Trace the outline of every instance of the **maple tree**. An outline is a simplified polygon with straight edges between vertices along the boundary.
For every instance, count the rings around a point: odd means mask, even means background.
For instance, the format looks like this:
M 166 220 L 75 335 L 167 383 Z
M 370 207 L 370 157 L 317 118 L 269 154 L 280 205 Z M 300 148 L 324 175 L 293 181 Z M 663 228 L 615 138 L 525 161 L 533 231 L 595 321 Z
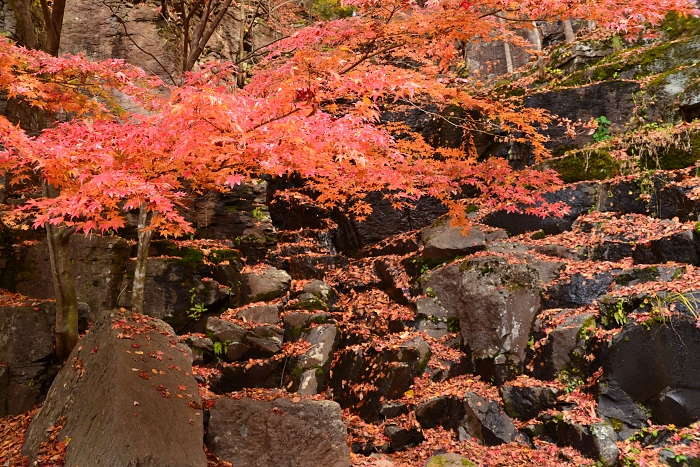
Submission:
M 551 204 L 544 201 L 541 191 L 558 183 L 555 173 L 530 170 L 514 171 L 504 159 L 478 160 L 472 140 L 459 149 L 432 148 L 419 140 L 397 140 L 377 124 L 382 105 L 400 100 L 418 104 L 425 101 L 456 105 L 482 114 L 506 141 L 528 144 L 536 158 L 546 157 L 545 140 L 536 125 L 548 123 L 549 115 L 538 109 L 521 109 L 464 86 L 455 73 L 457 42 L 499 40 L 522 43 L 515 33 L 533 21 L 572 17 L 590 18 L 605 27 L 630 35 L 642 34 L 646 25 L 657 23 L 668 11 L 695 13 L 689 0 L 602 2 L 568 1 L 437 1 L 426 2 L 351 0 L 344 4 L 357 9 L 358 15 L 308 27 L 271 47 L 273 51 L 242 90 L 234 65 L 210 64 L 187 76 L 181 86 L 168 88 L 145 78 L 142 72 L 116 61 L 90 63 L 79 57 L 53 58 L 19 48 L 2 39 L 0 86 L 11 97 L 19 97 L 40 108 L 70 112 L 71 119 L 32 138 L 2 117 L 3 166 L 20 174 L 33 169 L 43 176 L 44 197 L 27 205 L 37 211 L 35 226 L 47 228 L 57 296 L 57 354 L 64 359 L 77 340 L 77 303 L 68 254 L 68 237 L 74 232 L 106 231 L 124 226 L 124 209 L 139 209 L 139 246 L 131 307 L 142 312 L 148 245 L 155 231 L 172 236 L 193 231 L 177 208 L 187 189 L 193 193 L 232 186 L 254 177 L 301 175 L 322 206 L 345 208 L 361 219 L 372 210 L 365 198 L 368 192 L 381 191 L 399 208 L 423 196 L 434 196 L 447 206 L 456 225 L 467 226 L 465 204 L 476 204 L 488 209 L 520 210 L 540 216 L 561 214 L 566 210 L 561 203 Z M 118 90 L 150 110 L 147 114 L 121 111 L 111 91 Z M 472 186 L 476 195 L 466 198 L 461 191 L 464 185 Z M 153 91 L 158 85 L 165 90 L 162 98 Z M 478 131 L 475 121 L 466 130 Z

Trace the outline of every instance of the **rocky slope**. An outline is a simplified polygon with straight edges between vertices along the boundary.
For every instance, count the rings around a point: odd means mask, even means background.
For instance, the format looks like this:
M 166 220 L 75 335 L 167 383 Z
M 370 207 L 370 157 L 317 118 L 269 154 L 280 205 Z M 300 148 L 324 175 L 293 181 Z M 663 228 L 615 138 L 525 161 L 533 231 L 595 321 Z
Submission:
M 93 326 L 62 370 L 52 356 L 52 309 L 46 249 L 38 233 L 8 224 L 4 230 L 0 283 L 6 290 L 0 310 L 0 416 L 0 461 L 14 466 L 24 454 L 46 465 L 89 465 L 109 451 L 103 440 L 140 447 L 117 462 L 151 465 L 203 465 L 201 435 L 209 465 L 387 466 L 514 465 L 696 465 L 700 460 L 700 335 L 698 316 L 700 300 L 700 180 L 697 108 L 694 22 L 668 23 L 668 40 L 613 51 L 610 43 L 594 41 L 552 46 L 549 76 L 541 83 L 529 69 L 494 82 L 506 97 L 547 108 L 575 122 L 606 116 L 611 139 L 595 128 L 570 141 L 559 127 L 548 129 L 557 158 L 541 163 L 558 171 L 567 184 L 546 196 L 570 205 L 569 215 L 554 219 L 504 212 L 474 211 L 468 236 L 450 226 L 442 205 L 424 198 L 413 208 L 397 212 L 377 194 L 371 196 L 374 211 L 365 222 L 319 208 L 300 180 L 259 180 L 225 194 L 210 194 L 194 201 L 190 215 L 198 234 L 190 240 L 154 242 L 149 263 L 145 316 L 129 317 L 113 309 L 128 306 L 133 231 L 109 237 L 74 237 L 72 247 L 82 309 L 81 329 Z M 446 135 L 436 123 L 396 109 L 395 114 L 439 144 L 458 144 L 463 135 Z M 527 148 L 480 140 L 480 153 L 507 156 L 516 164 L 528 163 Z M 93 440 L 83 435 L 94 423 L 99 435 Z M 174 445 L 188 452 L 170 461 Z M 38 415 L 31 408 L 47 399 Z

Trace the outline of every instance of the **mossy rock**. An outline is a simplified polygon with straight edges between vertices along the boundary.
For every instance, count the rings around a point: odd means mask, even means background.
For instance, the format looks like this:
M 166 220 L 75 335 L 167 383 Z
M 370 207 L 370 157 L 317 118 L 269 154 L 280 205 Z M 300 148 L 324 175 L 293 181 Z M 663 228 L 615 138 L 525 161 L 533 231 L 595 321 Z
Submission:
M 620 175 L 620 163 L 610 155 L 609 151 L 602 149 L 596 150 L 583 150 L 574 152 L 557 159 L 553 159 L 545 162 L 545 167 L 556 171 L 565 183 L 571 183 L 589 180 L 603 180 Z

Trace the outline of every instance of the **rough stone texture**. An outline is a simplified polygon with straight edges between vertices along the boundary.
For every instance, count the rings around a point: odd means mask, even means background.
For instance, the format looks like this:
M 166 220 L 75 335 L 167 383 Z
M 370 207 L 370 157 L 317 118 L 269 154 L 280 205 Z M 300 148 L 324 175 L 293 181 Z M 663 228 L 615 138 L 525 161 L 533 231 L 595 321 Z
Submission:
M 280 378 L 278 370 L 284 367 L 281 363 L 283 359 L 275 358 L 271 358 L 250 366 L 246 362 L 236 363 L 222 363 L 217 367 L 221 372 L 221 377 L 212 382 L 212 391 L 221 394 L 241 390 L 247 388 L 279 388 L 280 382 Z
M 642 409 L 640 405 L 631 400 L 629 396 L 618 386 L 614 384 L 602 383 L 598 385 L 598 399 L 597 412 L 599 416 L 604 418 L 615 430 L 620 440 L 627 439 L 643 427 L 647 426 L 647 421 L 648 417 Z
M 243 275 L 243 296 L 245 301 L 250 302 L 264 301 L 273 299 L 284 295 L 289 289 L 291 281 L 291 277 L 287 272 L 271 267 L 270 267 L 261 272 L 249 273 Z
M 534 318 L 540 307 L 540 280 L 538 272 L 530 266 L 522 263 L 510 265 L 501 257 L 486 257 L 464 262 L 460 267 L 463 271 L 458 284 L 459 295 L 466 306 L 458 310 L 460 329 L 465 342 L 472 351 L 474 359 L 492 359 L 495 366 L 518 364 L 523 362 L 531 326 Z M 437 298 L 442 301 L 442 295 L 436 291 Z
M 244 328 L 236 324 L 219 318 L 209 317 L 206 324 L 206 330 L 211 333 L 219 342 L 244 342 L 244 338 L 246 331 Z
M 182 343 L 171 347 L 176 338 L 171 328 L 161 321 L 146 317 L 136 320 L 118 311 L 105 311 L 98 318 L 90 333 L 79 342 L 53 384 L 44 405 L 27 430 L 23 452 L 33 458 L 49 427 L 65 415 L 66 423 L 60 434 L 60 439 L 72 438 L 66 452 L 66 465 L 79 465 L 173 467 L 206 466 L 206 459 L 201 448 L 203 433 L 203 410 L 191 407 L 201 404 L 197 384 L 191 373 L 191 353 Z M 171 365 L 180 369 L 168 369 Z
M 592 275 L 594 277 L 586 277 L 579 273 L 575 273 L 565 280 L 559 281 L 547 287 L 547 297 L 544 301 L 543 308 L 574 308 L 591 304 L 599 297 L 605 294 L 608 290 L 615 278 L 610 272 L 603 272 Z
M 280 352 L 282 347 L 284 332 L 282 329 L 272 325 L 262 325 L 251 329 L 246 335 L 246 340 L 250 348 L 250 358 L 268 358 Z
M 585 122 L 604 115 L 612 122 L 611 132 L 624 132 L 630 119 L 634 116 L 637 105 L 634 100 L 634 94 L 640 90 L 640 86 L 637 82 L 623 81 L 608 81 L 585 86 L 536 94 L 525 99 L 525 107 L 542 108 L 548 110 L 553 115 L 568 119 L 573 122 L 580 121 Z M 591 135 L 580 135 L 574 140 L 566 136 L 564 126 L 549 125 L 547 130 L 541 132 L 550 137 L 550 141 L 544 145 L 553 150 L 561 146 L 569 147 L 573 146 L 581 147 L 594 141 Z
M 430 297 L 426 297 L 416 300 L 415 304 L 418 315 L 423 315 L 429 318 L 435 318 L 445 320 L 458 317 L 455 310 L 449 311 L 442 307 L 436 298 Z M 443 274 L 438 273 L 430 276 L 430 281 L 425 283 L 430 283 L 431 290 L 436 290 L 432 287 L 440 287 L 441 290 L 448 284 L 441 281 L 442 275 L 449 276 L 452 270 L 449 266 L 450 271 L 444 271 Z
M 636 246 L 631 256 L 634 260 L 635 264 L 646 264 L 665 263 L 671 261 L 693 264 L 699 264 L 700 258 L 696 249 L 695 238 L 694 231 L 688 230 L 650 241 L 648 246 L 640 244 Z
M 342 420 L 340 407 L 336 402 L 303 400 L 295 403 L 283 398 L 268 402 L 245 398 L 238 400 L 223 398 L 216 400 L 211 412 L 206 441 L 208 449 L 220 458 L 240 466 L 273 467 L 294 467 L 311 466 L 350 467 L 350 452 L 346 441 L 347 432 Z
M 407 447 L 414 446 L 421 443 L 424 439 L 422 432 L 418 428 L 414 427 L 410 428 L 411 429 L 402 428 L 394 424 L 388 424 L 385 428 L 383 433 L 389 440 L 389 451 L 397 451 L 405 449 Z
M 89 318 L 92 322 L 102 310 L 114 308 L 118 299 L 126 262 L 130 252 L 130 247 L 124 239 L 116 237 L 73 235 L 70 240 L 70 250 L 74 268 L 74 277 L 79 301 L 89 304 Z M 47 242 L 44 240 L 29 248 L 21 261 L 17 264 L 9 264 L 3 272 L 2 285 L 31 298 L 46 299 L 55 299 Z M 9 263 L 14 260 L 10 256 Z
M 496 212 L 486 217 L 484 222 L 489 225 L 505 229 L 512 235 L 518 235 L 530 231 L 544 231 L 545 234 L 550 235 L 561 233 L 570 229 L 574 221 L 581 215 L 586 213 L 595 203 L 598 189 L 596 184 L 587 182 L 568 186 L 553 192 L 544 194 L 545 200 L 551 203 L 562 202 L 569 206 L 571 212 L 561 217 L 548 216 L 544 218 L 523 213 L 509 213 L 504 210 Z
M 312 328 L 301 337 L 312 345 L 308 351 L 297 358 L 297 364 L 299 368 L 305 370 L 300 380 L 297 392 L 303 395 L 311 395 L 318 394 L 326 380 L 332 359 L 338 343 L 338 332 L 335 325 L 323 325 Z
M 54 363 L 54 333 L 55 307 L 53 303 L 32 307 L 0 307 L 0 416 L 15 415 L 31 409 L 34 405 L 41 402 L 60 366 Z
M 620 453 L 615 443 L 617 436 L 611 426 L 606 423 L 597 423 L 589 426 L 558 420 L 551 420 L 545 424 L 545 428 L 552 437 L 556 440 L 558 445 L 570 446 L 578 450 L 583 454 L 596 460 L 604 467 L 610 467 L 617 465 Z
M 261 261 L 269 249 L 274 247 L 276 243 L 276 233 L 266 205 L 268 187 L 265 181 L 259 180 L 244 183 L 225 193 L 210 192 L 194 201 L 194 220 L 196 224 L 198 237 L 234 241 L 249 264 Z
M 421 231 L 419 237 L 424 246 L 422 254 L 423 258 L 427 260 L 432 260 L 447 259 L 459 255 L 466 255 L 482 249 L 486 240 L 483 232 L 477 227 L 472 227 L 466 237 L 462 232 L 462 227 L 451 227 L 449 220 L 444 219 Z
M 500 387 L 500 393 L 502 398 L 505 411 L 510 417 L 525 421 L 529 420 L 535 417 L 542 411 L 555 407 L 558 390 L 545 387 L 522 387 L 505 385 Z
M 466 394 L 463 403 L 465 412 L 465 416 L 460 423 L 458 432 L 461 441 L 468 436 L 476 438 L 486 445 L 492 446 L 512 442 L 516 440 L 517 436 L 517 431 L 511 419 L 507 416 L 496 402 L 487 400 L 480 397 L 474 393 L 470 392 Z
M 649 331 L 643 325 L 633 325 L 626 328 L 613 339 L 605 367 L 607 377 L 611 384 L 618 386 L 635 401 L 648 406 L 652 410 L 651 420 L 660 424 L 675 424 L 681 427 L 699 419 L 697 400 L 700 393 L 700 362 L 696 357 L 700 352 L 700 331 L 692 320 L 681 318 L 672 318 L 670 322 L 654 326 Z
M 191 319 L 188 315 L 192 313 L 191 308 L 195 305 L 202 305 L 209 310 L 213 308 L 221 308 L 230 302 L 229 288 L 221 286 L 217 280 L 201 280 L 210 277 L 212 273 L 209 267 L 203 264 L 195 264 L 178 259 L 157 257 L 148 259 L 145 285 L 144 304 L 144 313 L 157 318 L 165 320 L 177 330 L 183 329 Z M 127 273 L 122 284 L 122 292 L 119 298 L 118 306 L 127 308 L 131 307 L 131 287 L 135 265 L 135 260 L 130 260 L 127 264 Z
M 439 396 L 431 399 L 415 407 L 415 411 L 416 419 L 423 428 L 433 428 L 440 425 L 447 429 L 455 429 L 464 417 L 465 413 L 462 401 L 454 396 Z
M 585 374 L 586 369 L 583 358 L 586 354 L 587 344 L 585 336 L 586 331 L 594 332 L 596 326 L 594 314 L 586 313 L 572 317 L 566 318 L 550 332 L 547 342 L 535 362 L 535 376 L 543 379 L 554 380 L 563 369 L 572 375 L 579 374 Z M 562 316 L 567 311 L 563 311 L 559 314 Z
M 277 324 L 280 322 L 279 311 L 279 305 L 265 305 L 248 307 L 239 311 L 236 316 L 238 318 L 250 322 L 262 324 Z

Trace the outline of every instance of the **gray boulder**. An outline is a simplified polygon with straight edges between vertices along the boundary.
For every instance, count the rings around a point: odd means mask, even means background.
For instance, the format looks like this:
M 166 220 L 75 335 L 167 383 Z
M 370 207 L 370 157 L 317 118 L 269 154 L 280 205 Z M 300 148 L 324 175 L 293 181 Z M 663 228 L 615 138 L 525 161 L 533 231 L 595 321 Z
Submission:
M 289 289 L 291 282 L 291 276 L 285 271 L 270 267 L 261 272 L 243 274 L 243 297 L 246 302 L 254 302 L 271 300 L 283 296 Z
M 462 227 L 451 227 L 449 219 L 441 219 L 429 227 L 421 231 L 419 237 L 424 246 L 422 254 L 423 258 L 427 260 L 434 260 L 447 259 L 459 255 L 465 255 L 483 249 L 486 239 L 484 233 L 477 227 L 472 227 L 466 237 L 462 232 Z
M 458 430 L 460 441 L 472 436 L 487 445 L 492 446 L 512 442 L 517 439 L 518 433 L 512 421 L 504 412 L 496 402 L 487 400 L 480 397 L 474 393 L 470 392 L 466 394 L 463 402 L 464 408 L 466 414 L 460 423 Z
M 203 418 L 197 384 L 191 373 L 191 353 L 183 344 L 170 344 L 177 339 L 172 329 L 162 321 L 146 317 L 135 319 L 129 314 L 115 310 L 102 313 L 89 333 L 77 345 L 52 386 L 43 407 L 32 421 L 26 433 L 23 453 L 34 460 L 40 445 L 46 438 L 49 427 L 56 425 L 62 416 L 67 419 L 58 439 L 72 439 L 66 450 L 66 465 L 100 465 L 108 467 L 139 465 L 154 467 L 179 467 L 206 466 L 206 460 L 201 444 L 203 433 Z
M 210 451 L 220 458 L 242 467 L 294 467 L 309 466 L 350 467 L 350 452 L 347 442 L 347 431 L 342 420 L 340 407 L 336 402 L 303 400 L 295 402 L 282 398 L 267 402 L 246 398 L 238 400 L 223 398 L 217 400 L 211 412 L 208 430 L 205 442 Z

